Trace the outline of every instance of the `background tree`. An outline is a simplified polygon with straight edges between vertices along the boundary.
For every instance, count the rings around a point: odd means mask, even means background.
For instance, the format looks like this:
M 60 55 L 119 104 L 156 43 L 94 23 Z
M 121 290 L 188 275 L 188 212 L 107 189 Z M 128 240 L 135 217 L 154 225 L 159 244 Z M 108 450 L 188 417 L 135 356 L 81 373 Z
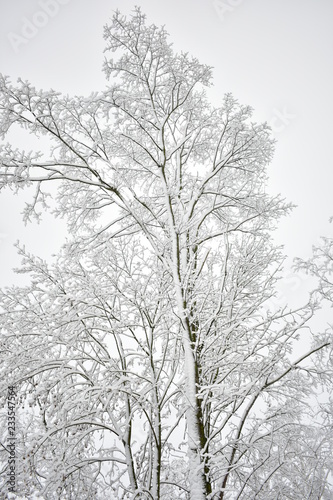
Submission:
M 295 260 L 295 265 L 296 269 L 304 271 L 318 279 L 318 291 L 323 299 L 327 301 L 331 304 L 333 303 L 333 280 L 332 276 L 333 272 L 333 239 L 328 237 L 321 237 L 321 245 L 313 247 L 313 253 L 312 258 L 306 261 L 299 258 Z M 333 218 L 329 220 L 332 222 Z
M 66 497 L 165 498 L 267 498 L 268 491 L 271 498 L 315 498 L 318 491 L 326 492 L 326 447 L 307 440 L 309 398 L 316 371 L 312 356 L 323 352 L 331 344 L 327 336 L 314 335 L 310 348 L 297 357 L 292 351 L 317 306 L 313 300 L 299 310 L 268 310 L 267 301 L 272 297 L 283 259 L 279 249 L 274 247 L 270 235 L 279 217 L 288 213 L 290 207 L 265 193 L 266 168 L 274 151 L 268 125 L 251 123 L 251 109 L 226 95 L 220 108 L 211 107 L 203 89 L 211 83 L 211 70 L 186 54 L 174 54 L 164 29 L 146 25 L 139 8 L 129 20 L 117 12 L 105 30 L 107 52 L 119 53 L 118 60 L 106 59 L 105 72 L 112 84 L 87 98 L 62 96 L 54 91 L 42 92 L 23 80 L 14 88 L 6 77 L 1 79 L 1 129 L 4 136 L 11 127 L 19 125 L 38 136 L 45 135 L 54 143 L 47 154 L 21 152 L 6 144 L 1 149 L 1 181 L 3 187 L 36 186 L 35 198 L 26 206 L 25 217 L 39 217 L 37 205 L 47 206 L 44 186 L 54 181 L 59 187 L 55 215 L 66 216 L 71 237 L 53 269 L 24 252 L 24 270 L 33 274 L 31 287 L 6 291 L 2 294 L 3 384 L 17 383 L 24 406 L 28 400 L 34 408 L 31 431 L 27 432 L 27 453 L 37 485 L 48 499 L 57 494 Z M 298 457 L 299 475 L 290 469 Z M 312 457 L 308 464 L 303 458 L 310 448 Z M 296 427 L 300 439 L 294 439 Z
M 7 333 L 4 337 L 2 356 L 6 368 L 5 379 L 21 380 L 20 396 L 35 412 L 28 438 L 30 446 L 25 450 L 23 462 L 29 462 L 29 471 L 22 465 L 19 476 L 27 479 L 22 487 L 25 492 L 33 477 L 43 492 L 59 492 L 71 498 L 114 494 L 114 498 L 121 498 L 128 491 L 149 491 L 156 498 L 159 494 L 162 452 L 179 419 L 162 427 L 161 422 L 170 412 L 170 395 L 176 391 L 173 379 L 178 366 L 179 342 L 170 341 L 170 337 L 177 336 L 177 327 L 165 312 L 170 306 L 166 283 L 158 283 L 159 276 L 136 242 L 135 250 L 120 243 L 116 249 L 108 245 L 89 259 L 78 262 L 68 254 L 54 269 L 49 269 L 45 263 L 21 251 L 24 256 L 24 271 L 32 274 L 32 286 L 24 289 L 14 289 L 2 295 L 2 306 L 7 312 L 2 321 Z M 41 478 L 47 477 L 46 485 Z

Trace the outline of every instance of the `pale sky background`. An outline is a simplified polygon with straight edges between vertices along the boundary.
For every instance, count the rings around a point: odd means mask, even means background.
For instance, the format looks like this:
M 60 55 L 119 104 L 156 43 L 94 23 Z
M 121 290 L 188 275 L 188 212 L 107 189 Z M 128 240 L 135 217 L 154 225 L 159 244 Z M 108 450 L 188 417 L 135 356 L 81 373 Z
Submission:
M 0 0 L 0 72 L 11 76 L 14 83 L 19 76 L 30 81 L 38 88 L 58 90 L 70 94 L 86 94 L 104 87 L 104 75 L 101 70 L 103 59 L 103 26 L 117 9 L 128 14 L 136 4 L 140 6 L 150 22 L 158 25 L 165 24 L 176 51 L 188 51 L 201 61 L 214 67 L 214 88 L 208 92 L 217 107 L 226 92 L 231 92 L 242 103 L 254 107 L 254 121 L 270 121 L 277 141 L 275 157 L 269 169 L 270 180 L 269 188 L 272 193 L 280 193 L 288 200 L 298 205 L 291 216 L 282 220 L 276 235 L 277 243 L 285 245 L 285 253 L 290 257 L 310 257 L 312 244 L 317 244 L 321 235 L 332 235 L 332 226 L 327 222 L 332 213 L 332 154 L 333 80 L 332 63 L 333 29 L 333 0 L 170 0 L 166 1 L 148 0 L 125 1 L 107 0 Z M 48 215 L 40 226 L 33 223 L 25 228 L 21 221 L 24 194 L 16 197 L 4 192 L 0 197 L 0 287 L 18 281 L 10 269 L 20 263 L 12 244 L 19 239 L 32 252 L 46 258 L 57 251 L 64 237 L 63 221 L 54 222 Z M 289 283 L 294 292 L 302 285 L 290 278 Z M 22 139 L 22 147 L 29 149 L 29 144 Z

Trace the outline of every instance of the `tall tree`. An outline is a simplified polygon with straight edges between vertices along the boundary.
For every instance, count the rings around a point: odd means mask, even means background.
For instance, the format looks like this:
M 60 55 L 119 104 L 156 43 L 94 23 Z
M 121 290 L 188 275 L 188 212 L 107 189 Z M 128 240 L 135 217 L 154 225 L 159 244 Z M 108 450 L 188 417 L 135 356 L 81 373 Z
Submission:
M 269 238 L 277 220 L 291 209 L 279 198 L 266 195 L 266 168 L 272 157 L 274 143 L 267 125 L 251 123 L 251 108 L 239 104 L 230 94 L 225 97 L 220 108 L 210 106 L 204 90 L 211 82 L 211 69 L 186 54 L 174 54 L 164 29 L 147 25 L 139 8 L 129 20 L 117 12 L 105 30 L 107 53 L 119 53 L 118 60 L 106 59 L 105 71 L 111 85 L 87 98 L 62 96 L 54 91 L 44 92 L 21 80 L 15 88 L 6 77 L 1 79 L 1 129 L 4 136 L 12 126 L 20 125 L 37 136 L 45 135 L 54 143 L 48 154 L 21 152 L 7 144 L 1 149 L 1 184 L 19 189 L 35 184 L 36 195 L 26 208 L 25 217 L 38 216 L 37 205 L 47 206 L 44 186 L 54 181 L 59 185 L 56 214 L 67 217 L 71 239 L 53 269 L 24 252 L 24 269 L 33 275 L 32 285 L 26 289 L 13 289 L 2 293 L 3 384 L 17 383 L 23 404 L 32 404 L 31 424 L 24 437 L 31 475 L 46 497 L 83 498 L 176 498 L 245 498 L 277 498 L 299 497 L 299 482 L 310 499 L 314 483 L 325 492 L 325 446 L 317 448 L 306 441 L 306 418 L 315 368 L 311 359 L 330 345 L 327 336 L 314 335 L 312 346 L 297 357 L 291 352 L 317 306 L 313 300 L 297 311 L 267 309 L 284 258 Z M 304 468 L 303 454 L 312 445 L 313 463 L 306 472 L 290 473 L 296 455 Z

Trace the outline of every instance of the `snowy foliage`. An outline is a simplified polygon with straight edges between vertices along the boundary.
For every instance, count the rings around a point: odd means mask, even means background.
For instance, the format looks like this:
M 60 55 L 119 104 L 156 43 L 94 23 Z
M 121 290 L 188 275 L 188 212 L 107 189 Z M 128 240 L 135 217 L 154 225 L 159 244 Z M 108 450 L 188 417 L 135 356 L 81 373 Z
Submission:
M 19 398 L 18 493 L 29 496 L 38 491 L 43 498 L 149 499 L 300 499 L 330 498 L 328 475 L 331 452 L 329 407 L 316 404 L 316 393 L 329 387 L 331 370 L 327 360 L 330 344 L 329 333 L 312 335 L 310 349 L 297 356 L 294 349 L 307 331 L 307 324 L 318 306 L 314 298 L 298 310 L 268 308 L 284 260 L 279 248 L 274 247 L 270 235 L 278 219 L 291 209 L 281 199 L 265 194 L 266 168 L 272 157 L 274 144 L 268 125 L 251 123 L 251 108 L 239 104 L 231 95 L 225 96 L 219 109 L 211 107 L 203 90 L 211 83 L 211 69 L 186 54 L 174 54 L 164 29 L 146 25 L 145 18 L 138 8 L 129 20 L 117 12 L 105 30 L 106 48 L 105 73 L 111 84 L 88 97 L 67 97 L 53 91 L 44 92 L 21 80 L 16 87 L 3 77 L 0 84 L 1 133 L 5 136 L 10 127 L 20 125 L 36 136 L 47 135 L 53 144 L 48 153 L 18 151 L 9 144 L 2 145 L 0 160 L 0 186 L 20 189 L 35 184 L 36 194 L 26 207 L 25 218 L 39 217 L 38 205 L 46 206 L 47 186 L 54 180 L 59 186 L 55 215 L 66 217 L 71 237 L 52 266 L 19 248 L 23 260 L 21 271 L 31 275 L 31 285 L 25 288 L 14 287 L 1 292 L 1 388 L 4 399 L 9 384 L 16 386 Z M 316 367 L 326 365 L 325 375 Z M 5 437 L 4 418 L 0 426 Z

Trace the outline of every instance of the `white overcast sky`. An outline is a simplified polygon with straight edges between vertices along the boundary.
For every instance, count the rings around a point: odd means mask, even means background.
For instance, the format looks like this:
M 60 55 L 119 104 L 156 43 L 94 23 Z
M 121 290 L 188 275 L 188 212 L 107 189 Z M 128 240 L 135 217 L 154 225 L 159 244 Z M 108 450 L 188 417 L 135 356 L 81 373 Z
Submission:
M 327 219 L 333 214 L 332 201 L 332 160 L 333 74 L 332 69 L 333 21 L 333 0 L 170 0 L 166 1 L 148 0 L 125 1 L 107 0 L 0 0 L 0 72 L 11 76 L 14 82 L 19 76 L 30 81 L 38 88 L 58 90 L 70 94 L 86 94 L 104 87 L 104 75 L 101 70 L 103 59 L 103 26 L 117 9 L 129 14 L 135 5 L 140 6 L 150 22 L 158 25 L 165 24 L 176 50 L 189 52 L 214 68 L 214 87 L 210 92 L 211 98 L 217 106 L 226 92 L 231 92 L 242 103 L 254 107 L 254 120 L 271 122 L 278 143 L 274 160 L 269 169 L 270 181 L 269 188 L 272 193 L 279 193 L 298 206 L 291 216 L 281 221 L 276 237 L 278 244 L 285 244 L 285 252 L 290 256 L 310 256 L 312 244 L 317 244 L 320 235 L 330 235 L 333 230 Z M 46 216 L 44 224 L 23 226 L 20 214 L 24 199 L 5 193 L 0 195 L 0 286 L 11 284 L 16 279 L 9 269 L 20 264 L 12 244 L 17 240 L 26 243 L 27 249 L 44 257 L 56 252 L 63 239 L 63 223 Z M 29 148 L 29 144 L 22 137 L 22 147 Z

